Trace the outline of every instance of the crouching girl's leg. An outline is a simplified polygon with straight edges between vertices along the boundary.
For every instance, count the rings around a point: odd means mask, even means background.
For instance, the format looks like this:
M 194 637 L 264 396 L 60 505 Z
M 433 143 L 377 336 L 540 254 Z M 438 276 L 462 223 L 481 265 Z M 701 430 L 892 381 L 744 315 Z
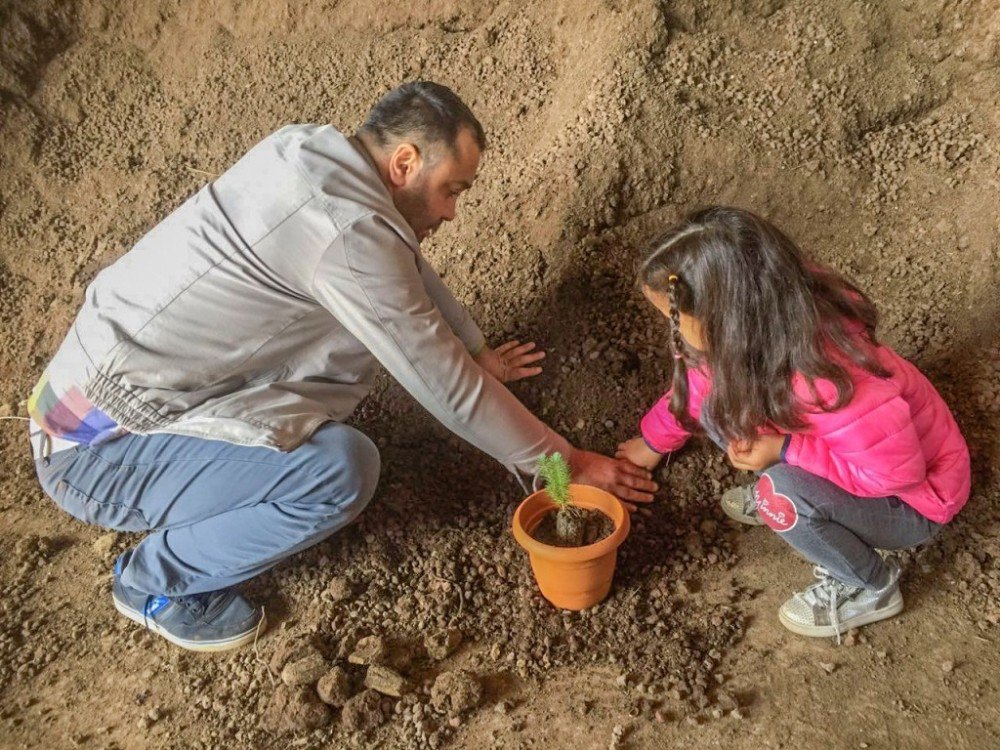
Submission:
M 815 566 L 816 583 L 789 599 L 779 610 L 780 621 L 793 632 L 811 636 L 837 636 L 846 630 L 893 616 L 902 610 L 903 602 L 898 585 L 900 570 L 896 557 L 883 558 L 876 549 L 891 550 L 912 547 L 933 537 L 941 527 L 895 497 L 865 498 L 852 495 L 831 482 L 790 465 L 778 464 L 761 473 L 754 489 L 758 517 Z

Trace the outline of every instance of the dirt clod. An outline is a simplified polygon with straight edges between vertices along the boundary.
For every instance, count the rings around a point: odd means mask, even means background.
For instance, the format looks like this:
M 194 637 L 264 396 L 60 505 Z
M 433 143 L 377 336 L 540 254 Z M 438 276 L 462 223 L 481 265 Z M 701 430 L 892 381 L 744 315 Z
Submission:
M 287 637 L 281 640 L 274 646 L 268 665 L 272 675 L 280 675 L 288 663 L 303 659 L 309 656 L 322 656 L 311 635 L 297 635 L 292 637 Z
M 364 681 L 365 687 L 375 690 L 382 694 L 399 698 L 410 689 L 409 682 L 405 677 L 389 667 L 378 665 L 371 665 L 368 669 Z
M 375 690 L 367 689 L 347 701 L 342 708 L 341 720 L 345 728 L 351 731 L 363 732 L 373 729 L 383 723 L 386 717 L 382 707 L 382 695 Z
M 332 601 L 337 602 L 345 601 L 351 598 L 354 593 L 354 587 L 346 577 L 338 576 L 334 576 L 330 581 L 325 591 Z
M 351 696 L 351 681 L 346 671 L 341 666 L 335 666 L 319 679 L 316 689 L 320 698 L 324 703 L 336 707 L 342 707 Z
M 318 697 L 313 689 L 302 687 L 290 687 L 282 685 L 276 689 L 266 707 L 262 716 L 264 727 L 274 730 L 302 731 L 316 729 L 327 725 L 331 718 L 330 710 Z
M 320 654 L 311 654 L 286 664 L 281 673 L 281 680 L 290 687 L 311 686 L 327 673 L 329 666 L 325 659 Z
M 417 750 L 458 747 L 573 748 L 606 745 L 612 726 L 630 721 L 629 746 L 656 745 L 665 731 L 676 746 L 785 747 L 802 733 L 800 677 L 809 681 L 811 724 L 832 728 L 829 745 L 883 744 L 879 737 L 914 737 L 930 746 L 992 747 L 1000 727 L 995 640 L 1000 621 L 1000 374 L 997 279 L 1000 78 L 995 73 L 1000 16 L 996 1 L 831 3 L 814 0 L 604 0 L 384 3 L 373 13 L 357 0 L 131 2 L 126 0 L 16 0 L 0 11 L 0 416 L 26 416 L 26 399 L 69 329 L 95 275 L 229 167 L 267 134 L 289 122 L 330 123 L 353 134 L 381 91 L 421 77 L 449 84 L 481 119 L 491 144 L 457 214 L 420 247 L 494 347 L 517 337 L 547 351 L 542 374 L 510 384 L 515 396 L 574 445 L 606 454 L 637 434 L 643 412 L 670 388 L 673 364 L 667 323 L 636 288 L 636 263 L 649 243 L 693 207 L 734 202 L 771 218 L 812 259 L 849 276 L 879 307 L 878 338 L 917 364 L 949 403 L 972 452 L 972 492 L 968 506 L 922 551 L 907 554 L 904 616 L 845 635 L 843 649 L 783 632 L 773 609 L 809 581 L 808 566 L 769 529 L 738 526 L 719 510 L 719 493 L 751 479 L 707 441 L 695 439 L 652 472 L 662 490 L 636 512 L 605 604 L 570 616 L 546 604 L 510 531 L 511 514 L 526 493 L 501 465 L 447 431 L 383 370 L 348 423 L 375 441 L 384 461 L 376 495 L 356 522 L 245 584 L 243 594 L 266 609 L 270 629 L 251 647 L 206 660 L 183 652 L 115 614 L 110 603 L 110 558 L 143 538 L 84 526 L 42 495 L 21 422 L 0 420 L 0 744 L 32 750 L 63 747 L 257 750 L 270 747 Z M 360 638 L 374 634 L 414 644 L 378 660 L 416 683 L 401 699 L 382 697 L 385 720 L 364 738 L 337 722 L 277 740 L 264 720 L 287 664 L 317 652 L 341 670 L 322 693 L 337 707 L 359 690 L 368 666 L 347 662 Z M 462 714 L 459 729 L 428 701 L 435 670 L 461 665 L 480 675 L 509 713 Z M 425 633 L 461 628 L 464 645 L 444 661 L 423 661 Z M 907 699 L 870 727 L 871 706 L 890 706 Z M 169 719 L 150 720 L 151 704 L 170 706 Z M 138 679 L 152 694 L 140 704 L 130 687 Z M 261 269 L 265 283 L 285 284 L 278 269 Z M 816 661 L 840 664 L 829 678 Z M 731 710 L 721 686 L 740 700 Z
M 465 670 L 454 670 L 441 673 L 435 680 L 431 690 L 431 702 L 437 709 L 457 713 L 461 713 L 478 707 L 483 699 L 483 688 L 478 678 L 472 672 Z
M 92 549 L 100 558 L 108 558 L 111 554 L 114 547 L 118 540 L 119 534 L 116 532 L 101 534 L 92 544 Z
M 361 665 L 384 664 L 391 659 L 391 649 L 387 639 L 379 635 L 372 635 L 359 640 L 347 660 L 352 664 Z

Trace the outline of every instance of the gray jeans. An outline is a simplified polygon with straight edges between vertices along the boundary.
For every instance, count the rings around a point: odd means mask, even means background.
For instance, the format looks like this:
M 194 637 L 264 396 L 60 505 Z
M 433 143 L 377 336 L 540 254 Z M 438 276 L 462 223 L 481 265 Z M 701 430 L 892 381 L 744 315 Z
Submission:
M 120 531 L 151 531 L 135 549 L 121 577 L 124 584 L 147 593 L 174 596 L 217 590 L 249 579 L 292 554 L 312 546 L 353 520 L 372 499 L 381 465 L 377 448 L 364 434 L 342 423 L 329 423 L 317 431 L 309 442 L 290 453 L 174 435 L 126 436 L 98 446 L 70 448 L 35 462 L 42 488 L 64 510 L 82 521 Z
M 888 571 L 876 549 L 893 550 L 914 547 L 934 537 L 944 526 L 927 519 L 897 497 L 862 497 L 851 494 L 834 483 L 791 465 L 778 463 L 760 473 L 754 487 L 758 512 L 762 520 L 809 561 L 824 568 L 836 579 L 852 586 L 878 590 L 888 583 Z M 722 449 L 727 445 L 708 420 L 703 417 L 702 425 L 711 439 Z
M 758 512 L 762 520 L 808 560 L 827 569 L 835 578 L 850 585 L 871 589 L 881 588 L 888 583 L 888 571 L 876 549 L 894 550 L 916 546 L 934 537 L 943 526 L 926 518 L 896 497 L 871 498 L 855 496 L 829 481 L 795 466 L 779 463 L 762 472 L 755 485 Z

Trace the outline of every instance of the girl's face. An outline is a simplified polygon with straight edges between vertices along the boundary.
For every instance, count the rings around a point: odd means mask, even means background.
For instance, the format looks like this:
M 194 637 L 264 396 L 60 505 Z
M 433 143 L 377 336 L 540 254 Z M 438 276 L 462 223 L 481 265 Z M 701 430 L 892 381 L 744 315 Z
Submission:
M 679 332 L 685 343 L 695 351 L 702 352 L 706 351 L 706 346 L 703 327 L 699 320 L 678 310 L 679 324 Z M 671 311 L 667 295 L 652 289 L 645 285 L 642 289 L 644 295 L 652 305 L 669 320 Z

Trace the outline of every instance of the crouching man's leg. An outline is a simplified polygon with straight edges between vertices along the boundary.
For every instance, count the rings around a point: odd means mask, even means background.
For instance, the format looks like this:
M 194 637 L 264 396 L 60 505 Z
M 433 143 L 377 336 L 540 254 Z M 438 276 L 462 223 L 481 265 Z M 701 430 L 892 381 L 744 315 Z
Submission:
M 230 588 L 255 576 L 288 556 L 318 543 L 357 517 L 373 496 L 380 470 L 378 450 L 366 436 L 345 424 L 331 423 L 318 430 L 310 441 L 290 453 L 172 435 L 129 436 L 92 448 L 68 449 L 36 463 L 42 486 L 61 508 L 83 521 L 118 530 L 152 532 L 136 547 L 115 562 L 114 605 L 122 613 L 184 648 L 206 651 L 221 650 L 249 643 L 263 626 L 262 613 Z

